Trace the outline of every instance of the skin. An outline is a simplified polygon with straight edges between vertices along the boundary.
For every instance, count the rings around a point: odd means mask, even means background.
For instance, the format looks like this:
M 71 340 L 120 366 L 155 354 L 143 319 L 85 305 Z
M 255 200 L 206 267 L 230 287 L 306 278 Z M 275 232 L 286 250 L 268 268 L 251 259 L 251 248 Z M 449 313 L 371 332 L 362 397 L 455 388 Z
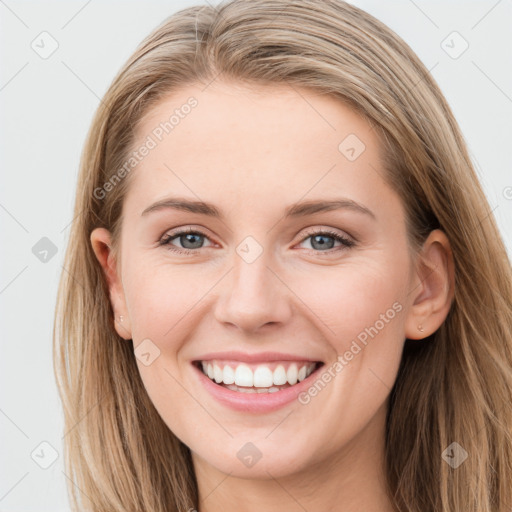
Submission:
M 152 402 L 170 429 L 191 449 L 199 488 L 201 512 L 242 511 L 323 510 L 382 512 L 394 510 L 385 490 L 384 431 L 389 394 L 396 377 L 405 338 L 421 340 L 436 331 L 447 316 L 453 295 L 453 264 L 448 239 L 439 229 L 430 234 L 420 254 L 414 254 L 408 245 L 402 200 L 383 180 L 379 141 L 369 124 L 339 100 L 285 85 L 252 87 L 218 80 L 203 91 L 204 86 L 188 86 L 169 95 L 147 113 L 136 131 L 137 147 L 173 111 L 194 95 L 199 105 L 131 171 L 129 190 L 124 201 L 119 252 L 112 251 L 110 233 L 101 227 L 91 232 L 91 244 L 105 273 L 116 318 L 123 316 L 115 325 L 120 336 L 136 347 L 148 337 L 161 353 L 148 367 L 137 360 L 140 374 Z M 200 384 L 190 362 L 211 351 L 238 350 L 248 352 L 277 351 L 312 357 L 330 366 L 349 349 L 353 340 L 398 301 L 402 309 L 307 405 L 295 401 L 275 411 L 258 415 L 235 411 L 217 402 Z M 371 210 L 376 218 L 350 209 L 331 210 L 296 218 L 284 218 L 285 209 L 299 201 L 341 198 L 351 199 Z M 168 208 L 141 215 L 148 206 L 172 195 L 212 203 L 224 214 L 222 219 Z M 189 226 L 207 235 L 194 254 L 179 254 L 157 243 L 164 235 Z M 367 148 L 352 162 L 337 147 L 348 134 L 355 134 Z M 248 264 L 235 250 L 247 236 L 252 236 L 264 251 L 254 262 Z M 329 249 L 319 249 L 311 235 L 329 229 L 356 242 L 348 248 L 328 237 Z M 256 464 L 247 468 L 235 455 L 249 441 L 263 454 Z M 175 237 L 170 247 L 183 248 L 188 241 Z

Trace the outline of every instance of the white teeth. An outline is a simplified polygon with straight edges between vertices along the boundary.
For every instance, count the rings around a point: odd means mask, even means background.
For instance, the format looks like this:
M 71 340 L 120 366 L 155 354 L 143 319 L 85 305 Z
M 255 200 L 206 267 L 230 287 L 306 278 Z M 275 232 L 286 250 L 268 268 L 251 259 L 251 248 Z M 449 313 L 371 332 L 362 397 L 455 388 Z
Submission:
M 254 381 L 253 386 L 258 387 L 271 387 L 273 384 L 273 374 L 271 370 L 267 367 L 263 366 L 258 366 L 254 373 Z
M 273 384 L 276 385 L 283 385 L 287 383 L 287 375 L 284 366 L 280 365 L 274 370 L 273 375 Z
M 297 382 L 297 378 L 298 374 L 297 365 L 295 364 L 291 364 L 287 371 L 287 380 L 290 385 L 295 385 Z
M 243 387 L 239 387 L 235 385 L 226 385 L 227 388 L 233 391 L 245 393 L 271 393 L 276 392 L 280 390 L 280 388 L 272 386 L 272 387 L 267 388 Z
M 223 370 L 216 364 L 215 363 L 213 368 L 214 372 L 214 379 L 216 383 L 220 383 L 223 382 Z
M 252 387 L 242 388 L 244 387 L 239 387 L 237 390 L 237 391 L 245 393 L 255 393 L 258 391 L 254 388 Z
M 228 365 L 225 365 L 223 371 L 223 380 L 224 384 L 234 384 L 235 380 L 235 373 L 233 369 Z
M 204 373 L 218 384 L 223 384 L 231 390 L 243 392 L 275 392 L 280 390 L 282 386 L 292 386 L 308 377 L 314 370 L 316 366 L 315 363 L 290 363 L 287 370 L 283 364 L 278 364 L 273 371 L 266 365 L 262 364 L 257 366 L 253 372 L 249 365 L 242 363 L 238 364 L 234 370 L 229 364 L 225 364 L 214 361 L 202 361 L 201 366 Z
M 254 385 L 253 380 L 253 373 L 249 366 L 241 364 L 236 367 L 235 373 L 235 382 L 237 386 L 251 387 Z

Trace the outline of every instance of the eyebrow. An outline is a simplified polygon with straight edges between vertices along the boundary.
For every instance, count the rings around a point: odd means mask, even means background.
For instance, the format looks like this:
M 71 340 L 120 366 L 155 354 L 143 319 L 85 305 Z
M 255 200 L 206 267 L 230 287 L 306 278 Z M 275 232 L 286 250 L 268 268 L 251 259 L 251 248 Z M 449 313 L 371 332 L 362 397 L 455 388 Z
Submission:
M 350 199 L 346 198 L 331 200 L 313 200 L 296 203 L 286 209 L 284 218 L 302 217 L 316 213 L 341 209 L 345 209 L 364 214 L 376 219 L 375 214 L 365 206 Z M 211 203 L 200 201 L 195 201 L 183 198 L 166 198 L 151 205 L 142 212 L 141 216 L 147 215 L 148 213 L 165 209 L 172 209 L 210 216 L 219 219 L 223 218 L 221 211 Z

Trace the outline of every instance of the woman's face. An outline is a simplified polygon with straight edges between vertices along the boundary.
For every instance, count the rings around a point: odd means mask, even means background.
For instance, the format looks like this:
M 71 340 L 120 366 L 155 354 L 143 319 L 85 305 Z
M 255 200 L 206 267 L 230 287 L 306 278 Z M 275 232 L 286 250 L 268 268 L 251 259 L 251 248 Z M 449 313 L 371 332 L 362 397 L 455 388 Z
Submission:
M 146 114 L 136 133 L 138 158 L 124 204 L 118 267 L 110 292 L 116 314 L 124 317 L 116 326 L 122 337 L 133 340 L 139 371 L 149 396 L 165 423 L 193 451 L 194 463 L 244 477 L 283 476 L 346 454 L 359 443 L 382 440 L 387 400 L 398 369 L 405 337 L 415 337 L 410 328 L 413 301 L 421 290 L 407 243 L 404 212 L 399 196 L 384 182 L 377 137 L 367 122 L 338 100 L 285 85 L 250 89 L 238 84 L 216 82 L 204 90 L 193 85 L 171 95 Z

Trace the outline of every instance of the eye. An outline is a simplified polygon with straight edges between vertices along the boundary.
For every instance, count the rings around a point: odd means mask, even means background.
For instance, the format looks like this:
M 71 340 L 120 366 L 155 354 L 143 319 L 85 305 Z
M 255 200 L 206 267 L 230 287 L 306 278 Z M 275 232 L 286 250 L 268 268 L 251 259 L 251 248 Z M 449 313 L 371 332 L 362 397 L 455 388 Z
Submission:
M 213 245 L 209 241 L 208 236 L 196 229 L 190 228 L 165 234 L 159 242 L 160 246 L 168 246 L 168 249 L 177 253 L 188 254 L 197 253 L 199 249 Z M 337 252 L 355 246 L 354 241 L 336 232 L 328 230 L 318 230 L 310 233 L 302 240 L 301 245 L 309 240 L 310 246 L 308 249 L 316 253 L 322 252 L 327 253 Z M 206 239 L 210 245 L 203 245 Z M 336 241 L 339 245 L 335 247 Z
M 166 234 L 159 242 L 159 245 L 168 246 L 169 250 L 179 253 L 189 254 L 203 247 L 204 247 L 204 240 L 208 240 L 207 236 L 203 233 L 197 230 L 190 228 Z M 178 242 L 181 246 L 176 246 L 174 242 Z
M 336 232 L 327 230 L 322 230 L 320 231 L 316 231 L 309 233 L 307 237 L 303 239 L 302 243 L 309 241 L 310 249 L 316 252 L 336 252 L 341 249 L 342 250 L 352 247 L 356 244 L 354 241 Z M 340 244 L 337 249 L 333 247 L 337 241 Z

